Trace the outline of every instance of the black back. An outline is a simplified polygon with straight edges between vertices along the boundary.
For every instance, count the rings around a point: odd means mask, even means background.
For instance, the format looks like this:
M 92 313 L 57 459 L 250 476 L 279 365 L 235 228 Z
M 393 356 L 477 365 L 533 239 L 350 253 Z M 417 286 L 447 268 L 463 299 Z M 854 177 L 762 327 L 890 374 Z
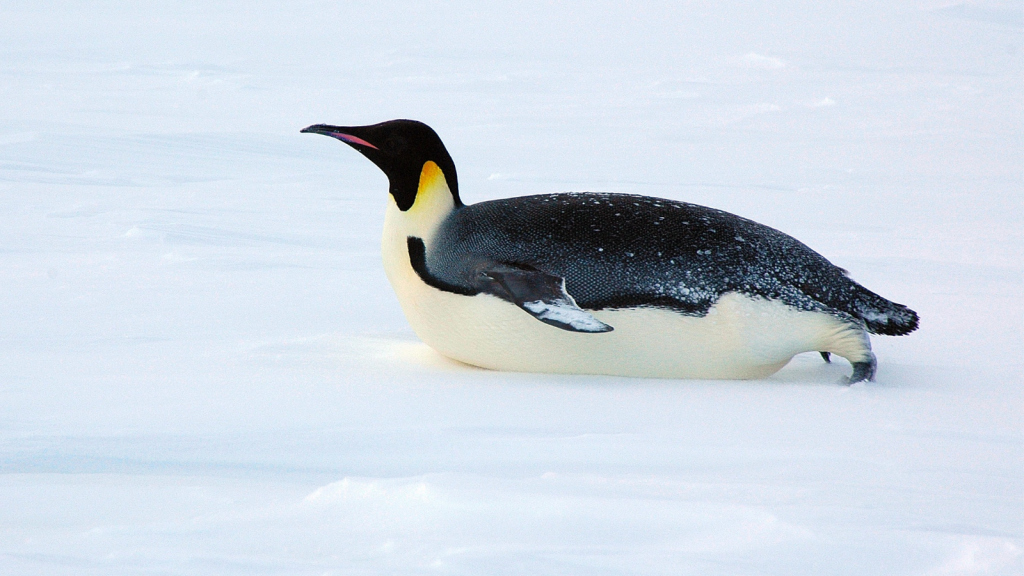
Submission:
M 688 315 L 704 315 L 722 294 L 735 291 L 752 296 L 776 299 L 802 310 L 824 311 L 861 324 L 877 334 L 903 334 L 917 327 L 917 315 L 905 307 L 879 297 L 847 277 L 845 272 L 799 241 L 773 228 L 718 210 L 687 203 L 635 195 L 594 193 L 572 193 L 531 196 L 485 202 L 457 208 L 443 223 L 425 257 L 425 268 L 438 284 L 458 293 L 474 293 L 472 275 L 477 273 L 480 260 L 530 267 L 565 278 L 566 288 L 581 308 L 593 310 L 650 307 L 666 308 Z

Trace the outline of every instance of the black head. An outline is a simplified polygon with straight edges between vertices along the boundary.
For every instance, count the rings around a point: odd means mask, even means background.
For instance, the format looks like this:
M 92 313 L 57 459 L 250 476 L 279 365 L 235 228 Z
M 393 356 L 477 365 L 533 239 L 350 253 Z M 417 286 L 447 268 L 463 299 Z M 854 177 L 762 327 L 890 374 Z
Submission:
M 393 120 L 373 125 L 350 127 L 317 124 L 300 131 L 327 135 L 347 143 L 379 167 L 389 179 L 391 193 L 400 209 L 406 212 L 415 202 L 421 174 L 427 162 L 433 162 L 440 168 L 451 191 L 456 206 L 461 206 L 454 163 L 438 135 L 428 125 L 412 120 Z

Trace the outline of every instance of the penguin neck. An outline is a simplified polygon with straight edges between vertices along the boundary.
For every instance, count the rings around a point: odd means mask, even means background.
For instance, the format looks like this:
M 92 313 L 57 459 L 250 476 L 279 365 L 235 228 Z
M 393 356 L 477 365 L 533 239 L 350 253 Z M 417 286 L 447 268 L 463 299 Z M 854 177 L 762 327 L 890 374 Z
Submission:
M 385 219 L 385 243 L 389 242 L 389 236 L 404 243 L 409 235 L 423 239 L 428 245 L 443 221 L 460 204 L 454 195 L 442 170 L 433 161 L 426 161 L 422 168 L 413 204 L 406 210 L 401 210 L 392 195 L 388 194 L 388 203 Z
M 445 219 L 457 208 L 457 203 L 441 170 L 432 162 L 427 162 L 423 167 L 414 203 L 408 210 L 401 210 L 393 195 L 388 193 L 382 242 L 382 258 L 385 272 L 407 314 L 419 291 L 426 286 L 412 267 L 407 242 L 410 236 L 422 239 L 428 249 Z

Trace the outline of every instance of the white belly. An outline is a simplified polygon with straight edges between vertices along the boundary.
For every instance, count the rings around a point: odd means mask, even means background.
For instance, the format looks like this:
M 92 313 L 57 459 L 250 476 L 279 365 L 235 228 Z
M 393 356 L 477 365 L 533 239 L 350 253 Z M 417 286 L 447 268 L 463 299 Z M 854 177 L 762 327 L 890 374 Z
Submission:
M 406 238 L 411 234 L 424 238 L 429 248 L 430 230 L 414 230 L 391 202 L 385 225 L 383 248 L 385 269 L 407 318 L 417 335 L 432 348 L 455 360 L 490 369 L 532 372 L 599 374 L 671 378 L 744 379 L 767 377 L 780 369 L 796 354 L 812 351 L 828 351 L 858 362 L 871 352 L 865 332 L 828 314 L 799 311 L 780 303 L 729 292 L 703 317 L 688 317 L 668 310 L 648 308 L 594 311 L 592 315 L 615 328 L 611 333 L 574 333 L 542 323 L 514 305 L 491 295 L 462 296 L 438 290 L 423 283 L 409 263 Z

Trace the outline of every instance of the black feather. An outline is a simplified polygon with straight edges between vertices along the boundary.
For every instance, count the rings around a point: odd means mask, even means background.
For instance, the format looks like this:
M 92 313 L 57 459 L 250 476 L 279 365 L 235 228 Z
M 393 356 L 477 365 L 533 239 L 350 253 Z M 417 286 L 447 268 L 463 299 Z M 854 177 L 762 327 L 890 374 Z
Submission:
M 918 326 L 917 314 L 904 306 L 890 302 L 857 284 L 841 269 L 799 241 L 775 229 L 723 211 L 683 202 L 635 195 L 596 193 L 572 193 L 530 196 L 485 202 L 457 208 L 442 224 L 423 264 L 434 278 L 459 294 L 473 291 L 473 263 L 481 257 L 508 264 L 529 266 L 566 279 L 566 289 L 581 308 L 590 310 L 653 307 L 670 309 L 686 315 L 703 316 L 724 293 L 734 292 L 781 301 L 802 310 L 827 312 L 879 334 L 907 334 Z

